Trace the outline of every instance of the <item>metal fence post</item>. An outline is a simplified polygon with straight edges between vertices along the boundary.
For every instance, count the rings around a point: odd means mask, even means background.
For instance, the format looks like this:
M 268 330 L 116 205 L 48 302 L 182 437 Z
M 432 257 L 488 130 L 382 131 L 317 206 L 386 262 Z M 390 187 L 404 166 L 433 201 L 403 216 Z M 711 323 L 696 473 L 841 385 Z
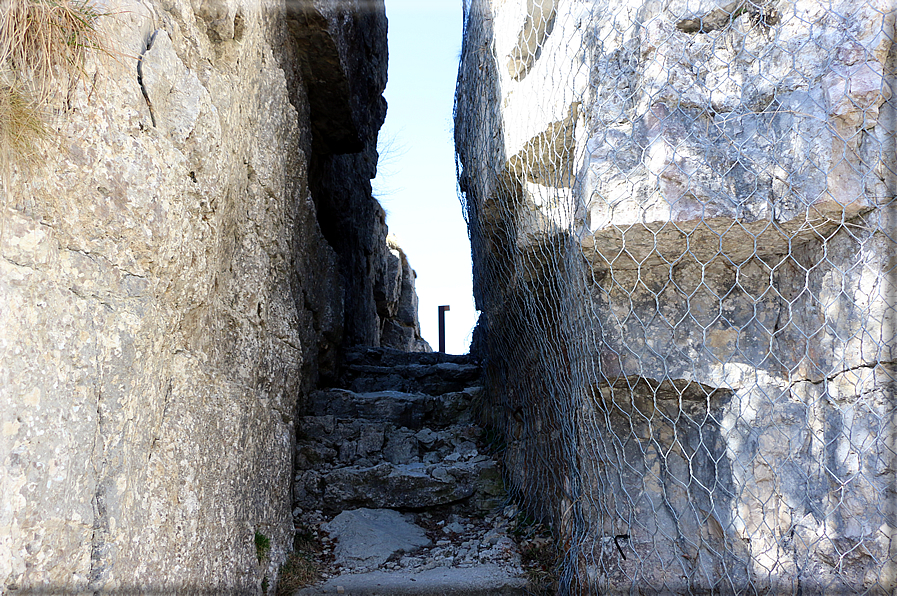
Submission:
M 439 315 L 439 352 L 445 353 L 446 349 L 445 340 L 445 312 L 450 310 L 450 305 L 442 305 L 438 307 Z

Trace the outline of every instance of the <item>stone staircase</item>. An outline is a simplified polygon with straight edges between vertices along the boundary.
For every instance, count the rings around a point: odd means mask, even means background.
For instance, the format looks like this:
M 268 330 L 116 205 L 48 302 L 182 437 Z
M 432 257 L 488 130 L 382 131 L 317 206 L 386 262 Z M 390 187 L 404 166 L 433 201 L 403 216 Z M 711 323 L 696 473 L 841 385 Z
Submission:
M 347 353 L 338 386 L 313 392 L 299 426 L 294 516 L 300 526 L 318 534 L 325 547 L 318 557 L 326 581 L 298 591 L 296 595 L 331 594 L 379 595 L 396 594 L 518 595 L 527 593 L 516 545 L 507 534 L 516 510 L 504 505 L 504 491 L 497 462 L 485 452 L 481 430 L 470 417 L 480 393 L 480 368 L 469 357 L 432 353 L 409 353 L 381 348 L 362 348 Z

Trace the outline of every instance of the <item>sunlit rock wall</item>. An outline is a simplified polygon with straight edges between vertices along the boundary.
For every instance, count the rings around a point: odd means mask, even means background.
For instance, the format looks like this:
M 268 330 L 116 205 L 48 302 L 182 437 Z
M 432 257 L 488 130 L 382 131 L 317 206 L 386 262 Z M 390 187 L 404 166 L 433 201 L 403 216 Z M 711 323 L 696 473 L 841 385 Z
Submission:
M 493 419 L 507 440 L 508 474 L 530 508 L 553 522 L 564 550 L 563 581 L 571 590 L 654 591 L 891 592 L 895 587 L 895 409 L 894 405 L 895 281 L 894 8 L 886 2 L 585 2 L 557 0 L 472 0 L 465 5 L 466 27 L 456 104 L 456 137 L 461 185 L 473 241 L 476 302 L 482 311 Z
M 292 541 L 291 486 L 295 404 L 333 365 L 339 345 L 355 341 L 343 329 L 381 328 L 376 309 L 347 311 L 358 300 L 347 278 L 372 295 L 391 258 L 381 211 L 369 194 L 376 161 L 376 134 L 385 113 L 386 23 L 382 2 L 160 1 L 99 4 L 106 53 L 92 53 L 77 80 L 61 76 L 46 115 L 52 129 L 35 167 L 4 172 L 0 245 L 0 592 L 31 589 L 50 594 L 75 591 L 255 593 L 266 577 L 271 588 Z M 309 175 L 310 168 L 338 159 L 367 163 L 339 180 L 367 207 L 348 213 L 342 225 L 371 248 L 360 261 L 327 239 L 329 221 L 320 212 L 332 208 L 327 182 Z M 271 551 L 259 561 L 255 533 L 268 537 Z M 360 342 L 378 345 L 376 334 Z
M 375 297 L 377 301 L 377 308 L 381 323 L 380 341 L 382 346 L 409 352 L 429 352 L 433 350 L 421 336 L 418 308 L 418 298 L 415 287 L 416 273 L 411 267 L 407 256 L 394 236 L 386 238 L 389 251 L 386 270 L 380 283 L 375 287 Z

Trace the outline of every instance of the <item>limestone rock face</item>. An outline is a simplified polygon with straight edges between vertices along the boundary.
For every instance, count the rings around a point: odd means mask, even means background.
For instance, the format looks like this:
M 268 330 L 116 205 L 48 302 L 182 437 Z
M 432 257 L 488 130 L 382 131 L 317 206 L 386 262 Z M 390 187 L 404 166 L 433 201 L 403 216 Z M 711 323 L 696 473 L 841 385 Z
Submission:
M 508 443 L 506 468 L 532 511 L 551 519 L 569 548 L 566 569 L 583 592 L 783 591 L 798 582 L 804 592 L 851 591 L 892 592 L 897 578 L 892 515 L 877 504 L 894 500 L 894 404 L 883 397 L 894 391 L 895 300 L 894 291 L 895 104 L 894 7 L 876 0 L 853 2 L 623 1 L 475 0 L 467 4 L 465 45 L 457 90 L 456 143 L 474 253 L 475 294 L 482 317 L 480 337 L 495 421 Z
M 337 253 L 342 280 L 345 318 L 343 345 L 380 346 L 381 325 L 375 295 L 386 269 L 389 253 L 386 243 L 387 230 L 384 211 L 372 194 L 370 180 L 376 176 L 376 134 L 385 119 L 386 103 L 382 96 L 386 81 L 386 22 L 382 0 L 308 0 L 291 4 L 287 22 L 296 39 L 300 53 L 300 74 L 308 83 L 308 103 L 310 107 L 313 151 L 309 163 L 309 184 L 323 235 Z
M 338 347 L 349 339 L 377 346 L 381 324 L 372 295 L 389 258 L 381 209 L 369 194 L 376 163 L 376 136 L 385 108 L 386 23 L 382 2 L 195 0 L 103 3 L 109 55 L 92 55 L 66 96 L 53 99 L 52 127 L 59 133 L 46 143 L 39 167 L 4 174 L 0 245 L 0 590 L 88 591 L 255 592 L 266 575 L 271 585 L 292 541 L 291 488 L 296 400 L 332 369 Z M 326 124 L 336 116 L 319 110 L 330 78 L 345 83 L 334 92 L 352 139 Z M 355 243 L 333 243 L 332 212 L 346 209 L 333 198 L 347 187 L 363 209 L 349 209 L 338 230 Z M 311 35 L 330 45 L 342 59 L 321 64 L 308 54 Z M 259 562 L 253 542 L 256 532 L 270 538 L 271 552 Z
M 421 336 L 420 325 L 418 317 L 418 299 L 415 288 L 416 273 L 410 266 L 406 255 L 393 237 L 387 237 L 389 252 L 387 259 L 387 265 L 380 283 L 374 290 L 381 324 L 380 342 L 381 346 L 408 352 L 429 352 L 433 350 Z

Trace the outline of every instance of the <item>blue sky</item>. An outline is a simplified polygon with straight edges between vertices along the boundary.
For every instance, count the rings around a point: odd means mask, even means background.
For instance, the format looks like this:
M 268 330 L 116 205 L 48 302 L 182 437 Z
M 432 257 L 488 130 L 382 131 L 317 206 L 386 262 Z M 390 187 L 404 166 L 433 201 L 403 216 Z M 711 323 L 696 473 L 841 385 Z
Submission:
M 384 95 L 389 105 L 386 122 L 380 133 L 381 160 L 374 186 L 375 194 L 387 212 L 387 222 L 391 233 L 395 234 L 417 273 L 417 290 L 420 301 L 420 317 L 423 336 L 434 349 L 438 348 L 437 307 L 448 303 L 446 343 L 448 353 L 466 353 L 477 314 L 472 301 L 470 248 L 461 208 L 456 191 L 452 129 L 452 109 L 461 38 L 462 18 L 461 0 L 385 0 L 389 25 L 389 81 Z

